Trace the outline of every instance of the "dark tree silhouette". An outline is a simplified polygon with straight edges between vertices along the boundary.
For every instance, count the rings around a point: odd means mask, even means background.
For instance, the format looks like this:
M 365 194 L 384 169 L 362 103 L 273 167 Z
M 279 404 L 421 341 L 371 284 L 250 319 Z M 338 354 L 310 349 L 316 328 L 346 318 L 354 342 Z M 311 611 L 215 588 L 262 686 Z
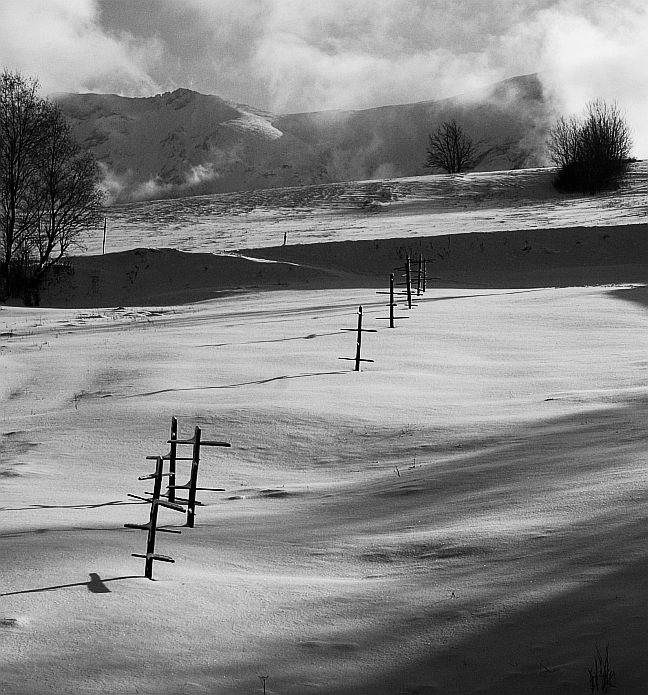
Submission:
M 70 128 L 58 107 L 38 95 L 38 81 L 6 70 L 0 76 L 0 297 L 28 291 L 37 285 L 49 267 L 64 258 L 70 248 L 79 242 L 84 231 L 100 221 L 101 196 L 98 187 L 98 170 L 93 158 L 82 150 L 72 137 Z
M 36 220 L 31 238 L 33 254 L 40 276 L 49 267 L 62 259 L 87 229 L 98 224 L 102 218 L 100 211 L 102 195 L 97 186 L 99 179 L 99 170 L 94 158 L 88 153 L 83 151 L 77 142 L 72 138 L 70 126 L 57 106 L 50 109 L 42 134 L 42 142 L 38 168 L 31 193 Z
M 586 106 L 584 117 L 561 117 L 550 132 L 547 147 L 551 161 L 558 167 L 558 174 L 554 185 L 560 190 L 593 193 L 618 186 L 626 173 L 632 146 L 632 139 L 630 129 L 621 111 L 616 103 L 609 104 L 598 98 Z
M 44 119 L 43 105 L 37 94 L 37 82 L 5 70 L 0 77 L 0 252 L 0 279 L 5 278 L 15 257 L 24 255 L 28 242 L 29 232 L 34 222 L 33 210 L 29 204 L 29 190 L 37 168 L 41 132 Z
M 479 156 L 477 144 L 467 135 L 459 124 L 454 119 L 442 123 L 429 137 L 426 165 L 431 168 L 443 170 L 447 173 L 460 173 L 472 169 L 475 165 Z

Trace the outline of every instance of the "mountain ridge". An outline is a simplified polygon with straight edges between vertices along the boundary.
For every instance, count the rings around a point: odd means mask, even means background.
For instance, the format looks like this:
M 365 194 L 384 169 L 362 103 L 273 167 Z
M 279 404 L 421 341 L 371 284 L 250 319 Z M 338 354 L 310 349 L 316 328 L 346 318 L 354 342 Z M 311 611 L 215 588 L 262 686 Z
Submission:
M 552 110 L 536 74 L 507 79 L 468 95 L 355 110 L 334 110 L 280 114 L 182 88 L 149 97 L 133 98 L 110 94 L 59 94 L 52 96 L 69 119 L 76 139 L 96 156 L 103 174 L 103 184 L 110 202 L 176 197 L 200 194 L 402 176 L 413 176 L 429 173 L 425 163 L 428 134 L 441 122 L 455 117 L 472 137 L 481 142 L 482 154 L 476 170 L 512 169 L 542 164 L 542 148 Z

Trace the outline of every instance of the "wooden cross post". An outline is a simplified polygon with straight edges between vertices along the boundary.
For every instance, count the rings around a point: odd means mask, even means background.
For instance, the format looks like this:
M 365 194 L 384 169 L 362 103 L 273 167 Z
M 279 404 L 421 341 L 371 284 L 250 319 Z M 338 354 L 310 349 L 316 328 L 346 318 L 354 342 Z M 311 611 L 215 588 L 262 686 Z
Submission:
M 163 469 L 163 462 L 162 457 L 157 457 L 153 494 L 150 511 L 150 517 L 146 550 L 145 575 L 148 579 L 152 579 L 153 561 L 155 550 L 155 545 L 158 510 L 158 502 L 160 498 Z
M 405 267 L 406 277 L 407 298 L 408 304 L 408 309 L 412 309 L 411 281 L 411 262 L 408 254 L 406 261 Z
M 196 426 L 194 436 L 192 460 L 188 496 L 186 525 L 190 528 L 194 528 L 195 518 L 196 494 L 198 470 L 200 459 L 201 433 L 201 429 Z
M 423 258 L 423 292 L 424 294 L 426 290 L 427 274 L 427 260 Z
M 103 234 L 102 251 L 102 255 L 105 254 L 106 235 L 107 225 L 107 219 L 108 218 L 104 217 Z
M 357 328 L 353 329 L 341 329 L 345 331 L 352 331 L 356 332 L 356 353 L 354 358 L 341 357 L 338 359 L 353 360 L 355 363 L 354 371 L 360 371 L 360 362 L 373 362 L 373 360 L 364 358 L 361 357 L 362 335 L 363 332 L 378 332 L 374 329 L 362 329 L 363 306 L 358 306 L 358 317 Z
M 178 502 L 182 504 L 188 500 L 176 497 L 176 489 L 186 487 L 176 485 L 176 463 L 179 461 L 191 461 L 192 457 L 180 457 L 177 453 L 177 445 L 179 442 L 177 435 L 178 424 L 176 418 L 172 416 L 171 425 L 171 437 L 168 441 L 170 445 L 169 453 L 162 457 L 164 461 L 169 461 L 169 473 L 164 475 L 169 476 L 169 483 L 166 493 L 161 493 L 161 496 L 167 498 L 169 502 L 173 503 Z M 150 460 L 156 460 L 157 456 L 147 456 L 146 458 Z
M 412 301 L 412 270 L 411 257 L 407 254 L 405 265 L 397 267 L 396 270 L 400 271 L 404 271 L 405 281 L 396 283 L 400 286 L 404 285 L 406 289 L 407 302 L 408 308 L 411 310 L 413 306 Z
M 177 444 L 175 440 L 177 440 L 177 419 L 173 416 L 171 422 L 170 441 L 169 464 L 169 476 L 168 499 L 171 503 L 175 501 L 176 471 Z
M 153 564 L 155 560 L 173 563 L 173 558 L 155 553 L 156 531 L 180 534 L 180 531 L 172 529 L 157 529 L 158 509 L 160 505 L 177 511 L 184 512 L 184 507 L 160 500 L 163 472 L 163 457 L 156 456 L 156 466 L 154 474 L 140 477 L 140 480 L 154 478 L 154 488 L 150 499 L 128 494 L 129 496 L 150 503 L 149 523 L 143 525 L 133 524 L 125 524 L 125 528 L 133 528 L 148 531 L 146 554 L 132 553 L 133 557 L 145 558 L 145 577 L 152 580 Z
M 359 306 L 358 311 L 357 341 L 356 345 L 355 366 L 355 371 L 360 371 L 361 352 L 362 334 L 362 323 L 363 311 L 362 306 Z
M 395 298 L 395 274 L 391 272 L 390 276 L 389 303 L 389 315 L 384 317 L 375 317 L 379 320 L 389 320 L 389 327 L 393 329 L 395 326 L 395 319 L 410 318 L 406 316 L 396 316 L 394 310 L 397 305 Z M 386 291 L 378 291 L 377 294 L 386 294 Z
M 192 444 L 191 469 L 189 483 L 182 485 L 169 485 L 169 494 L 172 489 L 177 490 L 179 489 L 188 490 L 188 497 L 179 501 L 187 506 L 187 513 L 186 526 L 193 529 L 195 522 L 195 507 L 201 503 L 196 500 L 196 493 L 198 489 L 214 491 L 225 491 L 221 488 L 198 488 L 197 483 L 201 446 L 208 446 L 231 447 L 230 443 L 217 441 L 202 441 L 200 428 L 196 426 L 193 438 L 184 440 L 174 439 L 169 441 L 170 445 L 185 444 Z M 175 460 L 189 460 L 177 456 Z
M 417 284 L 417 297 L 422 293 L 423 281 L 422 277 L 423 273 L 423 259 L 421 254 L 419 254 L 418 261 Z

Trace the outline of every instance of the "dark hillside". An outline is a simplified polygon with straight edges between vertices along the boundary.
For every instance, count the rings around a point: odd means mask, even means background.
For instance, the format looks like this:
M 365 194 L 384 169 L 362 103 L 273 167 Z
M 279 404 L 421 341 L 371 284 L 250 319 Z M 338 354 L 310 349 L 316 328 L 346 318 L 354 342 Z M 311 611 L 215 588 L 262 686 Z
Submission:
M 55 97 L 71 121 L 77 138 L 96 155 L 103 168 L 106 188 L 114 201 L 177 197 L 200 194 L 425 174 L 427 135 L 441 122 L 455 117 L 481 146 L 483 152 L 476 170 L 484 171 L 521 168 L 542 164 L 542 145 L 551 113 L 536 75 L 509 79 L 476 93 L 448 99 L 382 107 L 358 111 L 331 111 L 277 116 L 248 106 L 229 103 L 214 95 L 204 95 L 185 89 L 146 98 L 130 98 L 101 94 L 63 94 Z

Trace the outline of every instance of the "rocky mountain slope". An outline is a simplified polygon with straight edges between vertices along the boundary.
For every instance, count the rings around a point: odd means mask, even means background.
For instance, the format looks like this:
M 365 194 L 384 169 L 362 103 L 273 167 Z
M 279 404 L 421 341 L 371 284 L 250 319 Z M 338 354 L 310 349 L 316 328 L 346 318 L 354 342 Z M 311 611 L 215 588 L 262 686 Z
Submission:
M 552 111 L 536 75 L 509 79 L 476 93 L 448 99 L 354 111 L 330 111 L 300 114 L 279 115 L 183 89 L 147 98 L 131 98 L 101 94 L 60 94 L 55 97 L 73 125 L 75 136 L 96 155 L 102 167 L 106 188 L 112 201 L 137 200 L 252 189 L 414 175 L 429 173 L 425 166 L 427 135 L 442 121 L 455 117 L 473 138 L 480 141 L 482 155 L 477 170 L 511 169 L 542 164 L 542 146 Z

